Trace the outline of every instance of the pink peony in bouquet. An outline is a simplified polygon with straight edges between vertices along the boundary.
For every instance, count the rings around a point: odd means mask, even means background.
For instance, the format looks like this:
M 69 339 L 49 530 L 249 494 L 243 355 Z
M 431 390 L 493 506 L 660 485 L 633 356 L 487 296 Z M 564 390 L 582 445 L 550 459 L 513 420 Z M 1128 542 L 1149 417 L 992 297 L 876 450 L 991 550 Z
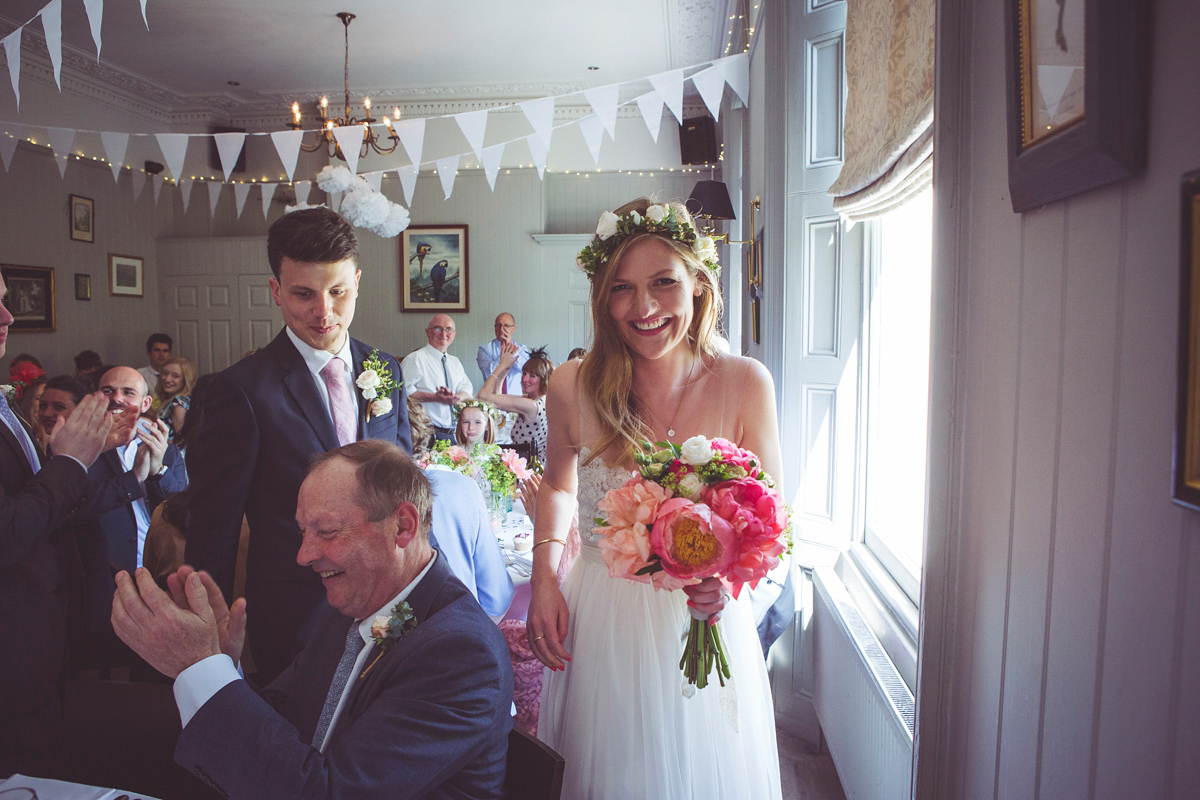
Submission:
M 607 492 L 597 507 L 605 517 L 596 519 L 595 532 L 604 536 L 599 544 L 611 577 L 649 583 L 659 590 L 675 590 L 716 575 L 736 598 L 745 584 L 753 586 L 779 563 L 780 556 L 790 548 L 788 511 L 771 478 L 760 467 L 757 456 L 724 439 L 695 436 L 681 444 L 644 442 L 635 456 L 639 471 L 621 487 Z M 680 666 L 688 682 L 704 689 L 715 665 L 721 686 L 730 673 L 717 625 L 693 617 Z

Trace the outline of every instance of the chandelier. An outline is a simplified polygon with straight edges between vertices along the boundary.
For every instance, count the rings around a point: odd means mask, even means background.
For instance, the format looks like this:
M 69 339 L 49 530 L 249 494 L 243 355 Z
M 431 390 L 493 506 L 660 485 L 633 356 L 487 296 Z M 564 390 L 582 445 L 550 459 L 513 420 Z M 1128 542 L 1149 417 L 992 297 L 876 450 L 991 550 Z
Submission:
M 388 131 L 387 139 L 391 142 L 390 146 L 381 145 L 379 137 L 371 126 L 380 122 L 371 116 L 371 99 L 364 96 L 363 103 L 364 118 L 357 118 L 352 115 L 348 82 L 348 66 L 349 54 L 348 31 L 350 23 L 357 15 L 347 12 L 340 12 L 335 15 L 342 21 L 345 29 L 344 108 L 344 116 L 331 118 L 328 111 L 328 98 L 324 96 L 319 100 L 318 113 L 321 127 L 317 134 L 317 140 L 310 145 L 301 144 L 301 149 L 309 153 L 325 148 L 331 157 L 347 160 L 334 135 L 335 128 L 362 124 L 365 130 L 359 158 L 367 156 L 371 149 L 380 154 L 389 154 L 396 150 L 399 139 L 392 125 L 392 118 L 384 114 L 382 120 Z M 291 110 L 293 119 L 287 126 L 294 130 L 303 130 L 299 102 L 293 102 Z M 394 110 L 394 117 L 398 121 L 400 117 L 400 110 L 397 106 Z

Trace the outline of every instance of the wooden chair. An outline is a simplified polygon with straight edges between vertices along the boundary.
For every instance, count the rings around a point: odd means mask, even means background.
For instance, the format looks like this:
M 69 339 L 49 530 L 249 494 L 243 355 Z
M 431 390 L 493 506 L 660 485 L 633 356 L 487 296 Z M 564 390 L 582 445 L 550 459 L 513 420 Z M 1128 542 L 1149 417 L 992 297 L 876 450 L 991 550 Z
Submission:
M 561 794 L 565 759 L 548 745 L 515 726 L 509 734 L 506 773 L 504 784 L 505 796 L 514 800 L 559 800 Z
M 170 800 L 209 800 L 217 795 L 173 760 L 174 749 L 182 728 L 171 685 L 105 680 L 68 680 L 65 687 L 61 766 L 60 773 L 69 780 L 96 786 L 114 787 Z
M 499 445 L 502 448 L 512 450 L 519 456 L 525 458 L 527 465 L 533 457 L 533 445 L 529 442 L 522 442 L 520 443 L 508 443 Z

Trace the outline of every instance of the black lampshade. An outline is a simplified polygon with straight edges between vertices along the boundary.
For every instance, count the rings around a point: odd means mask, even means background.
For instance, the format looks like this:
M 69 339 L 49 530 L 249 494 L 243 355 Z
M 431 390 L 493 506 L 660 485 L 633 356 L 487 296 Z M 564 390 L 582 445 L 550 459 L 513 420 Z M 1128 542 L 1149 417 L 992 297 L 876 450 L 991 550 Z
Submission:
M 688 211 L 694 216 L 699 216 L 721 220 L 731 220 L 736 218 L 726 185 L 722 181 L 708 180 L 702 180 L 697 182 L 686 204 Z

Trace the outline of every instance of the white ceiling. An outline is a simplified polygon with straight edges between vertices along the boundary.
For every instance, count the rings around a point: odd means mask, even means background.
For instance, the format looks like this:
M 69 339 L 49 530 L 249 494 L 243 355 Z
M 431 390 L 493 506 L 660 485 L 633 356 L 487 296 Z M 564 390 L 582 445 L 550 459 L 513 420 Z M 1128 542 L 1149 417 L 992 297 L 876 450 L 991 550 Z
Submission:
M 127 71 L 163 89 L 158 100 L 177 107 L 206 104 L 232 118 L 274 110 L 292 99 L 309 100 L 328 93 L 332 105 L 338 104 L 343 78 L 343 27 L 335 12 L 347 10 L 357 15 L 350 28 L 350 89 L 353 103 L 368 93 L 379 107 L 393 100 L 505 99 L 549 95 L 634 79 L 720 57 L 729 0 L 606 0 L 597 4 L 573 0 L 147 0 L 148 31 L 142 21 L 138 0 L 105 0 L 101 65 Z M 82 0 L 63 0 L 63 40 L 65 48 L 94 61 L 94 51 Z M 47 0 L 3 0 L 0 35 L 34 16 Z M 24 37 L 24 52 L 45 50 L 40 38 L 41 23 L 35 20 Z

